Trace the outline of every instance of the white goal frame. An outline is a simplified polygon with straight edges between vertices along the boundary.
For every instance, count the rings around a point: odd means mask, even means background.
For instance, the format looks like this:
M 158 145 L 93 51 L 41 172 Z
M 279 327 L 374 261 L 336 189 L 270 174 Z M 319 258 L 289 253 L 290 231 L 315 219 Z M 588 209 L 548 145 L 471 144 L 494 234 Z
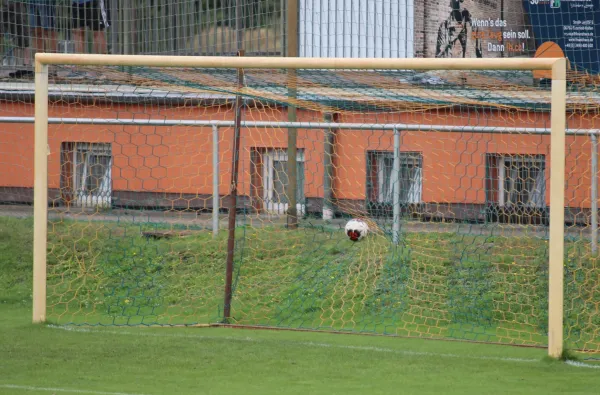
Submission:
M 552 72 L 551 100 L 550 221 L 549 254 L 548 354 L 557 359 L 563 352 L 563 286 L 564 236 L 566 101 L 566 58 L 502 58 L 472 59 L 468 58 L 452 59 L 438 58 L 378 59 L 246 57 L 115 55 L 59 54 L 37 53 L 35 57 L 34 190 L 33 323 L 41 323 L 46 321 L 46 279 L 48 200 L 48 147 L 48 65 L 173 67 L 249 69 L 254 68 L 285 69 L 438 70 L 520 70 L 525 71 L 544 70 Z

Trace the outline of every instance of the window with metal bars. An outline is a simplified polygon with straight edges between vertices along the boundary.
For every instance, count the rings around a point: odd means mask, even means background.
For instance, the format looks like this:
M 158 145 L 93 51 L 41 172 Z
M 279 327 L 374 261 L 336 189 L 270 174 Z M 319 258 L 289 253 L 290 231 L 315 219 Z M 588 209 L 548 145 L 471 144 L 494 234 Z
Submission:
M 367 195 L 369 203 L 377 205 L 391 205 L 393 202 L 393 194 L 397 191 L 401 205 L 422 203 L 423 172 L 422 174 L 422 154 L 414 152 L 402 152 L 400 155 L 400 169 L 397 184 L 393 180 L 393 166 L 394 160 L 392 152 L 380 151 L 373 151 L 368 152 L 367 163 Z

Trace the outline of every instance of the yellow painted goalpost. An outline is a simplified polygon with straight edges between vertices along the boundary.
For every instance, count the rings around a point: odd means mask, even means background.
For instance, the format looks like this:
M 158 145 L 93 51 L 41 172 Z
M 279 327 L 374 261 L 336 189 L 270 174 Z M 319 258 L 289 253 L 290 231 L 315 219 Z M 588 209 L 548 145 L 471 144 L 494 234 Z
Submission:
M 49 98 L 48 65 L 100 66 L 124 66 L 209 69 L 291 69 L 350 70 L 446 70 L 457 71 L 506 70 L 519 71 L 552 70 L 551 103 L 551 154 L 549 248 L 548 333 L 548 355 L 559 358 L 563 350 L 563 288 L 565 177 L 566 82 L 566 60 L 550 58 L 470 59 L 356 59 L 310 58 L 154 56 L 46 54 L 38 53 L 35 58 L 35 118 L 34 239 L 33 286 L 33 323 L 45 322 L 47 315 L 46 311 L 48 212 L 48 124 Z

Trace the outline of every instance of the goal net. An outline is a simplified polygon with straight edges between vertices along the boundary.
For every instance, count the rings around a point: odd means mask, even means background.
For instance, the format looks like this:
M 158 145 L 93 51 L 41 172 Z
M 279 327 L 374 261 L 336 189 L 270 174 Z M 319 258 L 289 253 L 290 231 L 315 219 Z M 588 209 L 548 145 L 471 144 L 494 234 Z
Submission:
M 36 185 L 35 194 L 37 317 L 58 324 L 91 325 L 235 325 L 384 334 L 543 346 L 554 342 L 589 351 L 600 351 L 598 296 L 598 262 L 590 230 L 591 168 L 594 120 L 586 111 L 594 93 L 578 88 L 565 96 L 563 75 L 551 86 L 533 79 L 532 69 L 547 69 L 565 62 L 553 59 L 499 59 L 329 60 L 258 58 L 193 58 L 37 55 L 51 73 L 59 63 L 78 63 L 78 71 L 93 77 L 73 84 L 51 76 L 47 87 L 42 73 L 36 74 Z M 354 242 L 345 228 L 350 219 L 360 220 L 360 239 Z M 32 124 L 14 124 L 26 131 L 30 151 L 34 134 Z M 24 171 L 14 171 L 8 178 L 17 184 Z M 565 98 L 570 121 L 565 142 Z

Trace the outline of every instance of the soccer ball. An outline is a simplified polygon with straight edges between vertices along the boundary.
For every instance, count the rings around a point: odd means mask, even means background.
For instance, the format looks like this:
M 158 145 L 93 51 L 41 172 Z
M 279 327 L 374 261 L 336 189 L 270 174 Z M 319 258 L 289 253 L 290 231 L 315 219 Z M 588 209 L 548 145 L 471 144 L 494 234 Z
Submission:
M 359 219 L 353 219 L 347 222 L 345 227 L 345 231 L 346 235 L 350 238 L 350 240 L 355 242 L 360 240 L 364 238 L 368 234 L 369 228 L 367 223 Z

